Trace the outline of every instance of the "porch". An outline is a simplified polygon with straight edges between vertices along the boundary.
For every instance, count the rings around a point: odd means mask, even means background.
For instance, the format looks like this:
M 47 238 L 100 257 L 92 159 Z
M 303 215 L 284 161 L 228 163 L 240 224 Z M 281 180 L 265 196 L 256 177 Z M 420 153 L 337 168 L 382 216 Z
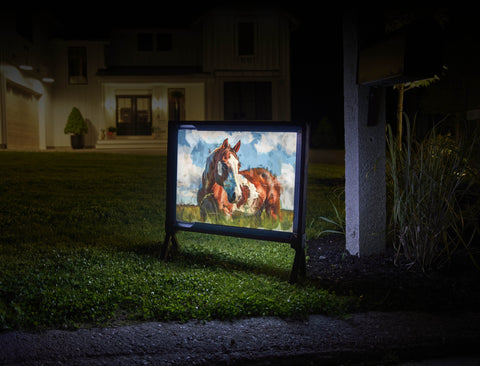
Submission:
M 134 150 L 143 150 L 141 149 L 150 150 L 154 150 L 160 153 L 167 153 L 167 139 L 159 139 L 152 136 L 118 136 L 113 139 L 109 139 L 97 140 L 95 147 L 98 150 L 119 150 L 123 149 Z

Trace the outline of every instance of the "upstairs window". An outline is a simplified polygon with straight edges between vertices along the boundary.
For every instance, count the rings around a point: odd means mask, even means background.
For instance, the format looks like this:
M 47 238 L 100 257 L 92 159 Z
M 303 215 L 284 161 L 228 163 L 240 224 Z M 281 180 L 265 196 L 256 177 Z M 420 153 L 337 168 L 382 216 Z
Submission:
M 239 22 L 237 25 L 237 36 L 238 56 L 251 56 L 255 55 L 255 22 Z
M 150 33 L 137 33 L 137 50 L 143 52 L 147 52 L 158 51 L 163 52 L 172 50 L 172 35 L 167 33 L 156 33 L 158 34 Z
M 139 33 L 137 36 L 137 50 L 140 51 L 153 51 L 153 34 L 151 33 Z
M 156 37 L 156 50 L 159 51 L 165 52 L 166 51 L 171 51 L 172 49 L 172 35 L 170 34 L 162 33 L 158 33 Z
M 87 84 L 87 56 L 86 47 L 68 47 L 68 80 L 69 84 Z

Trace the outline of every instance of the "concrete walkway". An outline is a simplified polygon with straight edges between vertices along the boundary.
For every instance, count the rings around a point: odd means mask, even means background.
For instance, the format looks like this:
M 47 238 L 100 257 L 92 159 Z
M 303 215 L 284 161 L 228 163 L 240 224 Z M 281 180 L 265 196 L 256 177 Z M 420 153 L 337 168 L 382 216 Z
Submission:
M 0 333 L 0 365 L 232 365 L 366 365 L 443 366 L 450 365 L 463 366 L 480 365 L 480 313 L 459 314 L 391 313 L 371 312 L 353 315 L 347 319 L 339 319 L 318 315 L 311 316 L 304 320 L 285 320 L 277 318 L 254 318 L 232 321 L 186 322 L 154 322 L 118 327 L 87 329 L 72 331 L 54 330 L 40 333 L 14 332 Z

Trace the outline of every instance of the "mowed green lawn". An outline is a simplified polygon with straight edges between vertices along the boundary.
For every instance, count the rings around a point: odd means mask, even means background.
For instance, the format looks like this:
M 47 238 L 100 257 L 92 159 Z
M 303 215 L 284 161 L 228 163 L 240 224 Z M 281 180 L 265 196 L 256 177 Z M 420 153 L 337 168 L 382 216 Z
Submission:
M 183 232 L 178 233 L 179 253 L 166 262 L 160 260 L 159 255 L 164 236 L 166 169 L 166 158 L 162 156 L 61 152 L 18 152 L 2 151 L 0 155 L 0 329 L 32 329 L 84 327 L 150 320 L 228 319 L 249 316 L 305 316 L 312 313 L 343 314 L 350 299 L 338 297 L 305 280 L 294 285 L 288 284 L 294 253 L 288 244 Z M 307 206 L 307 239 L 313 238 L 330 226 L 321 216 L 336 219 L 332 203 L 342 208 L 341 186 L 324 185 L 325 179 L 344 177 L 343 166 L 310 164 Z

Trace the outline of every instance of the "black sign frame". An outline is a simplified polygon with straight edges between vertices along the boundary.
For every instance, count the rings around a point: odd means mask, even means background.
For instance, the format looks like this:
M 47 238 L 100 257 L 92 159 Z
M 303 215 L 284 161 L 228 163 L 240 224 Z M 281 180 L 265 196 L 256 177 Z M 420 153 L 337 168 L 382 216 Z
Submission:
M 166 206 L 165 237 L 161 252 L 161 258 L 166 259 L 170 250 L 178 250 L 178 241 L 175 234 L 179 231 L 189 231 L 219 235 L 241 237 L 269 241 L 289 243 L 295 251 L 295 255 L 289 282 L 296 283 L 299 274 L 303 276 L 306 272 L 305 241 L 306 194 L 307 190 L 308 155 L 309 127 L 307 123 L 301 122 L 277 121 L 237 121 L 233 122 L 217 121 L 170 121 L 168 129 L 167 182 L 166 195 L 167 199 Z M 177 217 L 177 206 L 179 163 L 179 136 L 194 132 L 200 131 L 210 134 L 216 134 L 220 132 L 241 134 L 246 133 L 267 134 L 272 133 L 282 137 L 287 135 L 290 137 L 294 136 L 296 146 L 294 154 L 294 167 L 293 214 L 292 227 L 287 230 L 277 230 L 247 227 L 198 221 L 185 221 Z M 236 140 L 227 143 L 235 144 Z

